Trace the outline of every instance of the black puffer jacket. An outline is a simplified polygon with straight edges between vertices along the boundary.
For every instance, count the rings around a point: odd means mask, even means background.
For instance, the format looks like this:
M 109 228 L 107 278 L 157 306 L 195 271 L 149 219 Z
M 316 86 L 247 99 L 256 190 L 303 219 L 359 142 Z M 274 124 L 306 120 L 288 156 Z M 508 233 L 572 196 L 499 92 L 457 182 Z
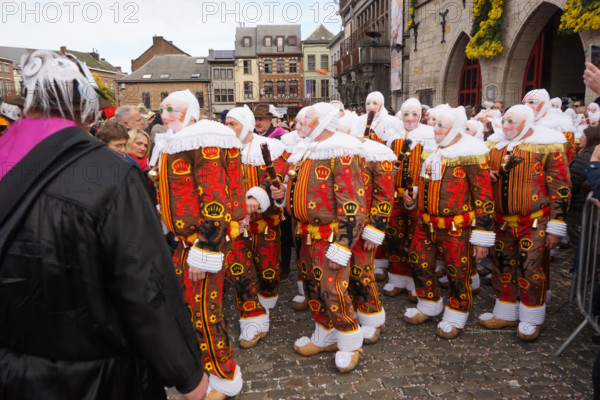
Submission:
M 570 209 L 582 211 L 587 197 L 591 189 L 585 173 L 585 169 L 590 161 L 594 148 L 592 147 L 577 156 L 570 164 L 570 170 L 572 189 L 572 198 L 570 202 Z
M 129 164 L 115 153 L 103 146 L 80 157 L 44 186 L 23 215 L 22 224 L 10 240 L 3 238 L 0 262 L 0 400 L 25 399 L 146 399 L 165 398 L 164 385 L 177 386 L 182 392 L 189 392 L 199 383 L 203 375 L 197 342 L 166 245 L 149 199 L 145 182 L 138 168 Z M 96 140 L 81 130 L 73 134 L 56 133 L 36 147 L 20 164 L 26 161 L 30 172 L 43 163 L 44 154 L 56 152 L 58 147 L 72 141 L 78 146 L 85 146 Z M 20 183 L 5 177 L 0 183 L 0 193 L 7 194 L 7 185 Z

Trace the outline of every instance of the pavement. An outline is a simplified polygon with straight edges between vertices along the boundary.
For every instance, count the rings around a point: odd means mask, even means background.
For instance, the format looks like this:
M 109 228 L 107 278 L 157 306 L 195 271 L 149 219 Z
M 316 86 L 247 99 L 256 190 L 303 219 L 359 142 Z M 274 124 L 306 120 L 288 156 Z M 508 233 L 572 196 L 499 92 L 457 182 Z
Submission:
M 441 315 L 417 326 L 406 324 L 402 318 L 405 308 L 415 306 L 402 295 L 395 298 L 381 297 L 387 317 L 384 333 L 376 344 L 363 346 L 364 353 L 357 368 L 349 373 L 339 373 L 335 367 L 333 352 L 310 357 L 299 356 L 293 349 L 293 342 L 302 335 L 310 336 L 315 326 L 310 311 L 296 312 L 291 307 L 291 301 L 296 293 L 296 271 L 293 267 L 290 279 L 282 284 L 279 301 L 271 316 L 271 329 L 267 337 L 253 349 L 241 349 L 237 343 L 239 327 L 232 286 L 226 284 L 223 303 L 236 360 L 243 370 L 244 387 L 237 399 L 250 400 L 283 399 L 379 399 L 542 399 L 593 398 L 591 375 L 592 366 L 600 347 L 592 342 L 593 329 L 587 326 L 560 357 L 553 355 L 583 319 L 574 301 L 557 311 L 558 305 L 568 298 L 570 289 L 559 282 L 561 271 L 571 267 L 574 257 L 574 249 L 566 249 L 559 252 L 551 264 L 551 284 L 552 296 L 544 330 L 536 341 L 527 343 L 519 340 L 514 327 L 490 332 L 477 323 L 477 315 L 493 310 L 494 300 L 491 286 L 482 284 L 481 291 L 474 299 L 474 306 L 464 332 L 459 338 L 452 340 L 439 339 L 435 334 L 436 325 L 441 319 Z M 175 390 L 168 391 L 170 399 L 183 399 Z

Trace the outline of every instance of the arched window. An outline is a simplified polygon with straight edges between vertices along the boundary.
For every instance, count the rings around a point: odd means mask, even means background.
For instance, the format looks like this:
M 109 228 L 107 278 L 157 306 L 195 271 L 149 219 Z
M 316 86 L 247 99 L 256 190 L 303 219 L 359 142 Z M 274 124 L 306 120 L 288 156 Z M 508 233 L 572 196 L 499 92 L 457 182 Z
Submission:
M 458 97 L 459 95 L 459 105 L 465 106 L 470 105 L 472 106 L 481 104 L 481 69 L 478 60 L 470 60 L 466 57 L 461 74 Z

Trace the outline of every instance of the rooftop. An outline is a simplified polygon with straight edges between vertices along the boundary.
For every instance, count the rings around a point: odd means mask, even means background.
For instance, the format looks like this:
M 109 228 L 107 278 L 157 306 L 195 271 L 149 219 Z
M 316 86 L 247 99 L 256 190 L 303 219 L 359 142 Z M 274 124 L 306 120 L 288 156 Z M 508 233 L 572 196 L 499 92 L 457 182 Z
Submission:
M 210 81 L 210 75 L 207 57 L 195 57 L 179 55 L 156 55 L 149 61 L 141 67 L 127 76 L 118 81 L 124 83 L 131 82 L 185 82 Z

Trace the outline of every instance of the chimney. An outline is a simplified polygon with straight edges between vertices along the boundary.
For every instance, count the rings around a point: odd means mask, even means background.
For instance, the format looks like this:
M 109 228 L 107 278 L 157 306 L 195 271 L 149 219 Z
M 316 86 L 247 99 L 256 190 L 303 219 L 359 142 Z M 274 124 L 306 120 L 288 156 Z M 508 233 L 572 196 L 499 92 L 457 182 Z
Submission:
M 67 47 L 65 46 L 61 46 L 60 48 L 60 52 L 64 54 L 66 54 L 67 51 Z
M 121 66 L 115 66 L 115 69 L 119 71 L 120 72 L 122 72 L 122 70 Z
M 98 53 L 95 50 L 90 53 L 89 53 L 96 61 L 100 61 L 100 58 Z
M 161 36 L 153 36 L 153 46 L 157 46 L 161 43 L 160 42 L 164 41 L 163 37 Z

